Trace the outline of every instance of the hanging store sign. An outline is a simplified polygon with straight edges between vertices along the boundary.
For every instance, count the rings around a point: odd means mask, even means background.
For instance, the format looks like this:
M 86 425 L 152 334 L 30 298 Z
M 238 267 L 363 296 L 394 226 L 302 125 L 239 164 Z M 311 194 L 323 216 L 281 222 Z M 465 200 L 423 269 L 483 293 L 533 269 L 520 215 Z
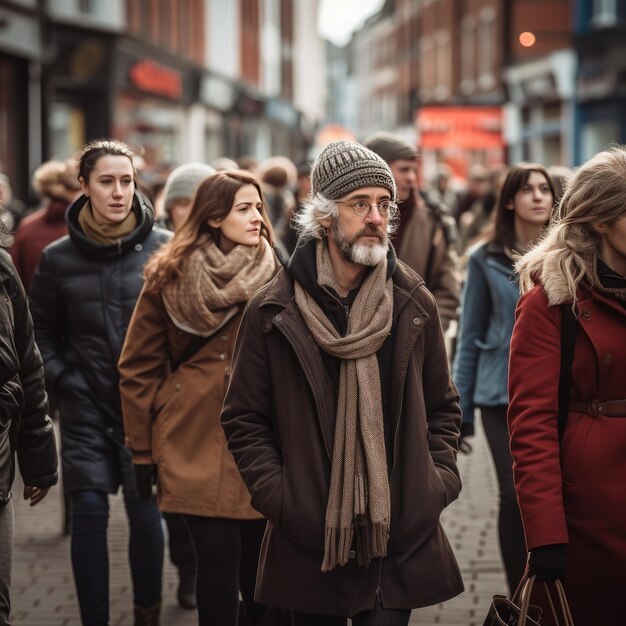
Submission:
M 138 62 L 132 65 L 129 70 L 129 79 L 132 85 L 143 91 L 167 97 L 178 100 L 182 98 L 183 94 L 183 84 L 181 76 L 178 72 L 150 60 L 145 59 Z

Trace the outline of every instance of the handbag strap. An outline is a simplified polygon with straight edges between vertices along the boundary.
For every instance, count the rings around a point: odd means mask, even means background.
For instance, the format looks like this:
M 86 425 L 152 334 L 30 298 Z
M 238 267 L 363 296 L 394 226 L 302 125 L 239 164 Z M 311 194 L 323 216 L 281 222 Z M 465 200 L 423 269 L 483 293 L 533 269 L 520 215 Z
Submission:
M 561 346 L 561 352 L 560 371 L 558 391 L 558 429 L 559 441 L 562 440 L 568 417 L 571 382 L 571 372 L 574 354 L 575 343 L 578 326 L 578 321 L 571 305 L 566 303 L 561 306 L 561 330 L 560 334 Z
M 544 587 L 556 626 L 574 626 L 574 622 L 564 589 L 560 580 L 557 579 L 554 584 L 558 600 L 558 604 L 563 618 L 563 622 L 559 621 L 554 603 L 552 597 L 552 593 L 548 584 L 544 583 Z M 520 612 L 517 626 L 526 626 L 527 622 L 532 592 L 535 582 L 536 577 L 526 573 L 522 579 L 523 582 L 519 598 Z M 515 597 L 514 594 L 512 601 Z

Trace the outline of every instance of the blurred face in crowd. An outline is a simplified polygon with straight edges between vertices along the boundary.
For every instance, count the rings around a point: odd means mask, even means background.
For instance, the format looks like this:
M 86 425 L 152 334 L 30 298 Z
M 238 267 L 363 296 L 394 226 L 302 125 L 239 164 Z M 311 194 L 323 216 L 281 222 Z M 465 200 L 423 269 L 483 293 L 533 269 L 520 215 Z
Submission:
M 329 229 L 328 242 L 329 248 L 334 248 L 344 260 L 359 265 L 372 266 L 376 265 L 386 257 L 389 243 L 387 229 L 390 214 L 393 209 L 387 209 L 387 205 L 391 205 L 392 200 L 388 190 L 381 187 L 369 187 L 356 190 L 337 202 L 338 210 L 337 219 L 330 218 L 320 221 L 322 225 Z
M 388 164 L 391 170 L 397 186 L 398 197 L 399 201 L 406 201 L 409 197 L 412 190 L 415 186 L 417 182 L 417 159 L 400 159 Z
M 185 222 L 190 213 L 193 202 L 193 198 L 182 198 L 175 201 L 170 208 L 170 217 L 174 231 L 178 231 Z
M 237 245 L 255 246 L 259 244 L 261 229 L 263 223 L 261 212 L 263 205 L 258 191 L 254 185 L 248 184 L 239 188 L 235 194 L 232 207 L 227 216 L 221 219 L 209 219 L 208 224 L 214 228 L 219 228 L 221 233 L 220 242 L 220 249 L 227 254 Z
M 126 218 L 131 209 L 135 189 L 134 180 L 134 172 L 131 160 L 127 156 L 105 154 L 97 160 L 89 176 L 89 180 L 85 181 L 83 177 L 79 178 L 82 191 L 89 198 L 95 220 L 102 225 L 120 223 Z
M 626 211 L 610 224 L 602 223 L 594 225 L 599 237 L 599 255 L 602 260 L 614 270 L 626 278 Z
M 546 178 L 541 172 L 535 171 L 531 171 L 526 182 L 517 192 L 513 198 L 507 204 L 507 208 L 514 211 L 514 217 L 516 222 L 529 225 L 544 225 L 549 219 L 554 203 L 554 198 L 549 184 Z

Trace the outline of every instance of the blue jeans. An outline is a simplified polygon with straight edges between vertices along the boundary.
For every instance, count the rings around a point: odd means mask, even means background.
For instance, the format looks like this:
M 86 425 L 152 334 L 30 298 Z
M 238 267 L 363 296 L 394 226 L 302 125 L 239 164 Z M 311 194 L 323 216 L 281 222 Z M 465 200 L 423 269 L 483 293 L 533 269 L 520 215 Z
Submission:
M 11 573 L 12 565 L 13 529 L 14 524 L 13 517 L 13 503 L 10 499 L 7 504 L 0 508 L 0 626 L 9 626 Z
M 107 537 L 109 510 L 108 496 L 105 492 L 89 489 L 70 493 L 71 519 L 71 546 L 72 564 L 83 626 L 109 626 L 109 567 Z M 124 486 L 124 502 L 130 526 L 129 557 L 135 604 L 144 608 L 152 607 L 161 601 L 161 593 L 164 539 L 161 517 L 154 497 L 147 501 L 137 499 L 133 486 Z

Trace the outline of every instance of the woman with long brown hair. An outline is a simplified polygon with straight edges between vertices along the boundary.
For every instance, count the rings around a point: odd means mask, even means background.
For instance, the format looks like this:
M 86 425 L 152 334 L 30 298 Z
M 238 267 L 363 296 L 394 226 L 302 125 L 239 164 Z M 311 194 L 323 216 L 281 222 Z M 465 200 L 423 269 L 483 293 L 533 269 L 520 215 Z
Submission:
M 263 617 L 266 608 L 253 601 L 256 570 L 265 521 L 250 505 L 250 498 L 226 444 L 219 417 L 228 382 L 233 348 L 243 308 L 253 293 L 273 276 L 278 266 L 271 247 L 273 234 L 257 180 L 243 171 L 225 171 L 208 177 L 199 186 L 188 218 L 169 244 L 153 257 L 145 269 L 146 282 L 133 315 L 119 365 L 123 411 L 128 446 L 132 452 L 138 481 L 148 496 L 155 468 L 159 509 L 177 514 L 192 540 L 197 560 L 196 599 L 200 625 L 236 626 L 238 618 L 240 589 L 249 621 L 256 625 Z

